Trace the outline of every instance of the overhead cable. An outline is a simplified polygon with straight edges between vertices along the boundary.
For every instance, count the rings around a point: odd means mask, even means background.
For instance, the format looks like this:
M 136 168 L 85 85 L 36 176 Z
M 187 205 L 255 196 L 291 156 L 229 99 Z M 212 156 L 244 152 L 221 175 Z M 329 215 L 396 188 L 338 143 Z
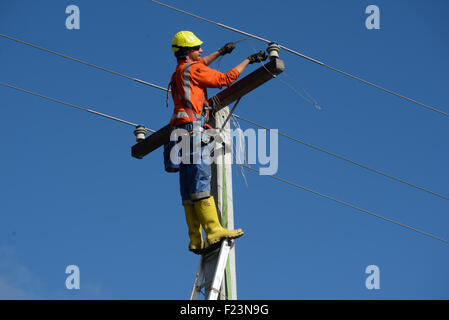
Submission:
M 360 208 L 351 204 L 334 198 L 310 189 L 291 182 L 273 175 L 268 175 L 272 178 L 288 184 L 300 189 L 310 192 L 325 198 L 336 202 L 352 208 L 362 212 L 367 213 L 371 215 L 384 220 L 398 225 L 421 234 L 449 244 L 449 241 L 434 235 L 387 218 L 377 214 L 371 211 Z M 136 127 L 138 124 L 133 123 L 114 117 L 86 108 L 77 106 L 73 104 L 56 99 L 37 93 L 26 90 L 6 83 L 0 82 L 0 85 L 7 87 L 32 95 L 36 96 L 55 102 L 68 106 L 104 117 L 110 119 L 129 125 Z M 250 167 L 246 165 L 242 165 L 246 168 L 253 171 L 258 172 L 258 170 Z M 155 131 L 151 129 L 145 128 L 143 129 L 154 133 Z
M 370 168 L 364 165 L 351 160 L 305 142 L 295 138 L 293 138 L 279 131 L 279 135 L 283 136 L 289 139 L 303 144 L 314 149 L 318 150 L 338 158 L 356 165 L 389 178 L 436 196 L 444 199 L 449 201 L 449 198 L 445 196 L 424 188 L 408 182 L 404 180 L 397 178 L 382 172 L 375 169 Z M 95 65 L 76 58 L 71 57 L 21 40 L 2 34 L 0 36 L 44 51 L 60 56 L 64 58 L 84 64 L 116 75 L 156 88 L 161 90 L 168 91 L 166 88 L 138 79 L 129 76 L 101 67 Z M 236 115 L 235 116 L 241 119 L 246 122 L 251 123 L 262 128 L 269 130 L 270 129 L 261 125 Z M 4 84 L 6 86 L 20 90 L 17 88 Z M 96 113 L 95 111 L 89 110 L 89 112 Z M 107 115 L 99 114 L 107 117 Z M 240 40 L 242 41 L 246 39 Z
M 428 193 L 443 199 L 449 200 L 449 197 L 442 195 L 438 193 L 425 188 L 406 181 L 395 177 L 352 160 L 347 158 L 331 152 L 319 147 L 313 145 L 297 138 L 292 137 L 279 131 L 278 132 L 279 135 L 298 143 L 302 144 L 310 148 L 314 149 L 332 156 L 363 168 L 375 173 L 407 185 L 414 188 Z M 234 116 L 246 122 L 267 130 L 272 130 L 267 127 L 252 121 L 244 118 L 236 114 Z
M 100 116 L 116 121 L 132 126 L 137 127 L 138 125 L 134 123 L 123 120 L 116 117 L 110 116 L 106 114 L 102 113 L 86 108 L 82 107 L 50 97 L 34 92 L 23 89 L 6 83 L 0 82 L 0 86 L 8 87 L 22 92 L 25 93 L 43 98 L 61 104 L 68 106 Z M 146 131 L 154 133 L 155 131 L 151 129 L 145 128 L 144 128 Z
M 432 234 L 415 228 L 396 221 L 385 217 L 378 214 L 374 212 L 361 208 L 346 202 L 321 193 L 308 188 L 289 181 L 278 177 L 274 175 L 267 175 L 270 177 L 277 180 L 288 184 L 292 186 L 314 194 L 327 199 L 349 207 L 364 213 L 366 213 L 375 217 L 397 225 L 410 230 L 432 238 L 443 242 L 449 245 L 449 241 L 440 237 L 436 236 Z M 256 172 L 260 171 L 247 165 L 242 165 L 247 169 Z
M 36 45 L 25 41 L 21 40 L 2 34 L 0 34 L 1 37 L 29 46 L 64 58 L 98 69 L 118 76 L 132 80 L 136 82 L 162 90 L 167 91 L 167 89 L 165 88 L 148 82 L 116 72 L 109 69 L 92 64 L 85 61 L 68 56 Z
M 293 50 L 282 45 L 279 45 L 280 48 L 286 51 L 312 62 L 337 72 L 346 76 L 354 79 L 366 84 L 403 99 L 421 106 L 427 109 L 437 112 L 441 114 L 449 117 L 449 113 L 440 110 L 400 94 L 382 87 L 371 82 L 365 80 L 361 78 L 348 73 L 326 64 L 320 61 Z M 223 28 L 230 30 L 267 43 L 272 43 L 272 41 L 263 38 L 234 28 L 202 17 L 197 15 L 154 0 L 150 0 L 153 2 L 160 5 L 176 11 L 193 17 L 216 25 Z

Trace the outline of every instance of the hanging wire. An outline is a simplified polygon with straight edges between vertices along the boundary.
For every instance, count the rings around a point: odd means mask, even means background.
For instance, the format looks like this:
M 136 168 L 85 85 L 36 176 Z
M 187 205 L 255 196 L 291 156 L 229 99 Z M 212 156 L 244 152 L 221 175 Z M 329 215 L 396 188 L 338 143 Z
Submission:
M 289 82 L 284 80 L 278 75 L 273 74 L 263 63 L 261 63 L 262 67 L 274 78 L 275 78 L 295 92 L 298 96 L 313 106 L 318 110 L 322 110 L 322 107 L 318 104 L 317 100 L 310 95 L 303 86 L 302 87 L 299 83 L 289 76 L 288 76 L 291 80 L 291 81 L 295 83 L 291 84 Z M 299 89 L 304 92 L 305 96 L 296 88 L 294 84 L 296 84 Z M 255 53 L 259 52 L 252 46 L 251 46 L 254 52 Z M 287 75 L 285 71 L 284 70 L 283 74 Z
M 243 38 L 239 40 L 234 41 L 234 43 L 237 43 L 235 44 L 249 40 L 251 40 L 251 38 L 250 37 L 247 37 Z
M 241 147 L 239 151 L 239 154 L 243 154 L 243 164 L 237 162 L 237 155 L 234 144 L 232 144 L 233 148 L 234 156 L 234 160 L 240 168 L 240 171 L 244 180 L 246 186 L 248 189 L 248 182 L 245 174 L 243 169 L 243 165 L 245 165 L 250 166 L 247 162 L 245 150 L 246 150 L 246 142 L 244 138 L 240 140 L 242 143 L 237 144 Z M 241 129 L 240 125 L 234 115 L 233 113 L 230 119 L 233 123 L 235 128 Z M 237 138 L 241 138 L 239 135 Z
M 397 225 L 410 230 L 432 238 L 443 242 L 449 245 L 449 241 L 440 237 L 436 236 L 432 234 L 415 228 L 385 217 L 378 214 L 374 212 L 358 207 L 349 203 L 332 197 L 313 190 L 308 188 L 278 177 L 274 175 L 267 175 L 274 179 L 290 185 L 303 190 L 314 194 L 327 199 L 349 207 L 364 213 L 366 213 L 375 217 Z M 259 170 L 252 168 L 248 166 L 244 165 L 246 169 L 259 173 Z
M 216 63 L 216 68 L 219 72 L 220 70 L 220 68 L 221 62 L 223 58 L 223 56 L 221 55 L 212 63 Z
M 355 165 L 375 173 L 396 181 L 425 192 L 446 200 L 449 200 L 449 197 L 440 194 L 423 187 L 414 184 L 401 179 L 395 177 L 357 162 L 350 159 L 331 152 L 324 149 L 311 144 L 297 138 L 292 137 L 278 130 L 278 135 L 282 136 L 288 139 L 293 141 L 304 145 L 308 147 L 327 154 Z M 267 127 L 253 121 L 244 118 L 234 113 L 234 116 L 246 122 L 267 130 L 272 130 Z
M 289 83 L 278 76 L 274 75 L 272 76 L 275 77 L 291 89 L 300 97 L 313 106 L 318 110 L 322 111 L 322 108 L 318 103 L 303 87 L 299 85 L 301 89 L 305 94 L 309 96 L 308 98 L 306 97 L 299 91 L 293 86 Z M 270 72 L 265 66 L 264 67 L 268 72 Z
M 123 120 L 116 117 L 110 116 L 106 114 L 102 113 L 86 108 L 82 107 L 50 97 L 34 92 L 23 89 L 6 83 L 0 82 L 0 86 L 8 87 L 22 92 L 55 102 L 74 108 L 94 114 L 100 116 L 116 121 L 122 123 L 132 126 L 137 127 L 138 125 L 134 123 Z M 147 131 L 147 132 L 151 132 L 153 133 L 156 131 L 144 127 L 143 129 Z
M 282 45 L 279 45 L 280 48 L 293 54 L 312 62 L 322 66 L 346 76 L 383 91 L 421 106 L 427 109 L 434 111 L 443 115 L 449 117 L 449 113 L 443 111 L 402 95 L 393 91 L 387 89 L 341 70 L 326 64 L 320 61 L 293 50 Z M 262 41 L 268 43 L 272 43 L 272 41 L 257 36 L 237 29 L 202 17 L 191 13 L 160 2 L 158 1 L 150 0 L 155 3 L 173 10 L 193 17 L 232 31 L 242 34 L 248 37 Z
M 223 57 L 225 56 L 221 55 L 214 61 L 213 61 L 211 65 L 214 65 L 212 64 L 216 63 L 216 68 L 219 72 L 220 71 L 221 63 L 223 59 Z M 236 43 L 235 44 L 248 40 L 252 39 L 248 37 L 238 40 L 232 42 Z
M 282 74 L 290 79 L 290 81 L 296 84 L 296 86 L 300 88 L 306 96 L 303 96 L 297 89 L 296 91 L 294 87 L 291 87 L 297 94 L 312 105 L 318 110 L 322 110 L 322 107 L 312 95 L 296 80 L 292 77 L 288 75 L 286 71 L 285 70 Z M 284 83 L 284 79 L 283 81 L 280 77 L 277 78 Z M 287 83 L 289 82 L 285 82 L 287 84 L 286 85 L 290 86 L 291 85 Z

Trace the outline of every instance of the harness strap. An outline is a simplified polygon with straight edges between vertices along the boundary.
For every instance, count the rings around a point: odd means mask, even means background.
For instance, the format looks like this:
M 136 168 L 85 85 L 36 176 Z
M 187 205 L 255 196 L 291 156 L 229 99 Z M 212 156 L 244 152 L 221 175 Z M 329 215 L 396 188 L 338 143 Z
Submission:
M 181 102 L 185 112 L 179 112 L 173 115 L 172 118 L 184 117 L 187 116 L 192 123 L 196 121 L 201 121 L 201 127 L 213 128 L 209 125 L 204 123 L 204 118 L 209 119 L 209 111 L 206 102 L 204 102 L 203 107 L 203 111 L 201 115 L 196 115 L 193 111 L 191 106 L 190 97 L 190 80 L 189 78 L 190 74 L 189 70 L 192 62 L 186 64 L 183 75 L 184 85 L 184 98 L 177 90 L 175 78 L 176 72 L 172 74 L 171 80 L 169 84 L 169 88 L 171 87 L 173 93 L 176 93 L 178 98 Z M 168 106 L 168 89 L 167 91 L 167 108 Z

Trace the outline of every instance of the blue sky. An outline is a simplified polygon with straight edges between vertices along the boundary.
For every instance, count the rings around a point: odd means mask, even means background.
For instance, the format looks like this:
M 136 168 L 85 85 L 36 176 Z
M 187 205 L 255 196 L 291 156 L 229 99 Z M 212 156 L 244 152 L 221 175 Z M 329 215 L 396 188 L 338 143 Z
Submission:
M 6 88 L 1 87 L 0 141 L 2 148 L 0 178 L 0 298 L 39 299 L 187 299 L 200 258 L 187 250 L 188 238 L 178 188 L 178 175 L 164 173 L 161 149 L 139 161 L 129 155 L 135 138 L 131 127 Z M 449 299 L 449 245 L 247 170 L 248 188 L 237 166 L 233 175 L 235 224 L 245 230 L 245 236 L 236 241 L 237 278 L 239 299 Z M 268 2 L 234 1 L 218 2 L 166 0 L 168 4 L 273 41 L 449 113 L 448 85 L 449 81 L 449 23 L 444 14 L 449 8 L 447 1 L 290 1 Z M 300 84 L 324 107 L 320 112 L 280 81 L 274 79 L 242 99 L 236 114 L 444 195 L 449 196 L 448 118 L 360 83 L 281 50 L 287 72 L 279 77 L 292 85 Z M 204 43 L 205 54 L 243 36 L 143 0 L 125 1 L 41 1 L 5 0 L 0 2 L 0 32 L 161 86 L 166 87 L 175 64 L 170 47 L 172 36 L 180 30 L 192 30 Z M 0 81 L 112 115 L 156 130 L 167 124 L 172 110 L 165 107 L 165 92 L 0 38 Z M 449 202 L 409 187 L 280 137 L 277 176 L 449 240 Z M 246 40 L 214 67 L 226 72 L 256 50 L 267 47 L 262 41 Z M 365 29 L 365 8 L 372 3 L 380 8 L 380 30 Z M 66 290 L 66 266 L 79 265 L 81 276 L 81 290 Z M 73 4 L 80 7 L 80 30 L 65 29 L 66 7 Z M 365 268 L 371 264 L 380 268 L 380 290 L 367 290 Z M 251 64 L 244 75 L 258 68 Z M 250 127 L 240 121 L 242 128 Z

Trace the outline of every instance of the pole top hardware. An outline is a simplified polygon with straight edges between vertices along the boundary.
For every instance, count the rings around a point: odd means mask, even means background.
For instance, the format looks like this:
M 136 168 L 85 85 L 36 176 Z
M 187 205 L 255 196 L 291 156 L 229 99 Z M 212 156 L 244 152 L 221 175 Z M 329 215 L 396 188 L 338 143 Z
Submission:
M 270 42 L 267 48 L 268 55 L 269 53 L 270 60 L 273 60 L 279 58 L 280 47 L 277 43 L 273 42 Z
M 146 135 L 147 131 L 145 127 L 141 125 L 137 125 L 135 131 L 134 129 L 134 134 L 136 137 L 136 141 L 139 142 L 145 140 Z

